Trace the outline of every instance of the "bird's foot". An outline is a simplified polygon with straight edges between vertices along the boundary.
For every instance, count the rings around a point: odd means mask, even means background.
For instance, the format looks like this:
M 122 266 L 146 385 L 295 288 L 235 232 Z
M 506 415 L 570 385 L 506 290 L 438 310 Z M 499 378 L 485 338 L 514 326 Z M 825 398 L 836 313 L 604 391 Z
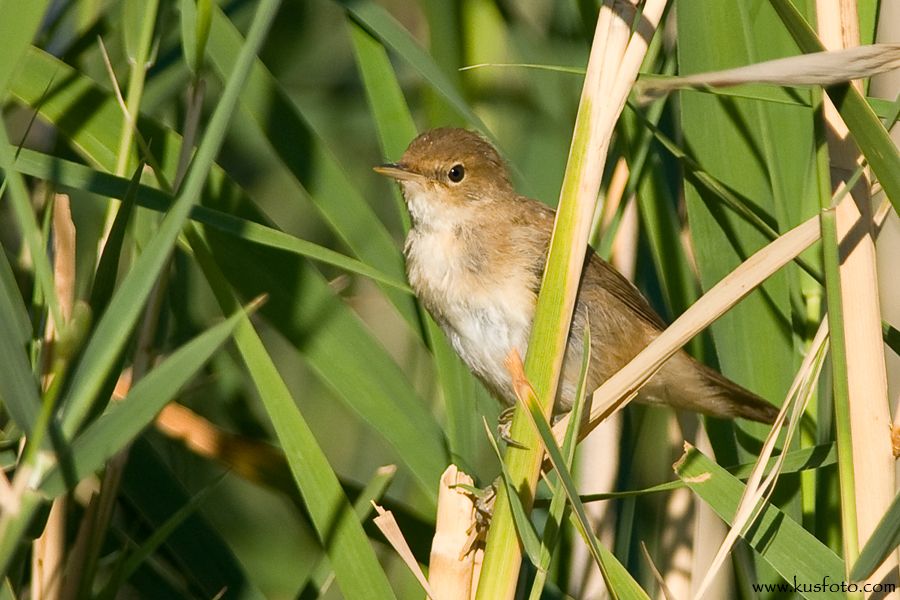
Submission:
M 527 449 L 527 446 L 516 440 L 511 437 L 511 428 L 514 412 L 515 414 L 515 405 L 504 408 L 501 412 L 498 418 L 498 425 L 497 429 L 500 439 L 510 446 L 520 449 Z
M 483 545 L 491 522 L 497 493 L 497 487 L 501 481 L 498 477 L 491 485 L 481 489 L 470 486 L 460 486 L 472 499 L 474 506 L 474 518 L 467 531 L 468 536 L 461 556 L 464 556 L 479 544 Z

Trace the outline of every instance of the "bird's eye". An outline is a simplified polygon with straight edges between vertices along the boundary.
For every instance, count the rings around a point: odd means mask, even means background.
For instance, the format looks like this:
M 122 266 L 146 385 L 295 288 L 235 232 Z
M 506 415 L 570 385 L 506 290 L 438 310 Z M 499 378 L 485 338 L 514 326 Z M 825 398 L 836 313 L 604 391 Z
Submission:
M 456 164 L 449 169 L 447 176 L 451 182 L 458 183 L 462 181 L 465 175 L 465 171 L 462 164 Z

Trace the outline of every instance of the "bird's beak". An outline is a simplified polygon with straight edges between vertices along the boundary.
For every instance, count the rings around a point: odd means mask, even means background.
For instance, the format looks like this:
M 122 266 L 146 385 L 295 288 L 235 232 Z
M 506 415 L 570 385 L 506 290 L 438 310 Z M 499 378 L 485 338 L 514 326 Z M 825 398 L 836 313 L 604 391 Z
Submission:
M 422 179 L 421 175 L 412 171 L 405 165 L 401 163 L 388 163 L 372 168 L 377 173 L 389 177 L 399 181 L 406 180 L 413 180 Z

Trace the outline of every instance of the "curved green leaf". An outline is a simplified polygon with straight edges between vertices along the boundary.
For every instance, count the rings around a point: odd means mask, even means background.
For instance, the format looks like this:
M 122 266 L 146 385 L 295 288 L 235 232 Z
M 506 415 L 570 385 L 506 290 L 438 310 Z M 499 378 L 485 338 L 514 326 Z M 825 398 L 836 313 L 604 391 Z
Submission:
M 756 522 L 743 537 L 762 557 L 770 565 L 789 582 L 820 582 L 830 580 L 838 584 L 844 573 L 844 561 L 789 516 L 767 502 Z M 693 447 L 688 447 L 686 453 L 674 466 L 676 474 L 728 524 L 733 517 L 745 489 L 745 485 Z M 826 589 L 814 593 L 812 589 L 805 591 L 801 588 L 800 594 L 810 599 L 833 598 L 845 598 L 844 594 Z

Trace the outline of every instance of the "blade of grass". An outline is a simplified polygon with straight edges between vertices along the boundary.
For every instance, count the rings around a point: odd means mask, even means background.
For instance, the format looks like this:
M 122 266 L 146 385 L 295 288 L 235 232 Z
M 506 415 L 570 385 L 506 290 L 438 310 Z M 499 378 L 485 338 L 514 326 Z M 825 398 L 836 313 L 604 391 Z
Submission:
M 489 130 L 482 120 L 474 113 L 456 87 L 425 51 L 421 48 L 408 31 L 393 18 L 388 11 L 370 0 L 339 0 L 355 21 L 411 65 L 449 104 L 467 122 L 479 129 L 482 133 L 489 134 Z
M 347 18 L 347 26 L 349 30 L 357 65 L 363 84 L 378 136 L 383 157 L 387 159 L 401 155 L 411 140 L 416 136 L 418 132 L 393 68 L 383 45 L 367 31 L 351 19 Z M 390 185 L 391 193 L 405 232 L 409 230 L 411 223 L 410 218 L 398 186 Z
M 118 273 L 122 248 L 125 240 L 126 231 L 140 186 L 140 179 L 144 164 L 140 162 L 135 170 L 110 229 L 99 260 L 91 291 L 90 304 L 95 321 L 102 316 L 113 294 Z M 84 190 L 84 185 L 77 188 Z
M 124 401 L 113 405 L 83 431 L 71 444 L 67 454 L 61 457 L 57 465 L 47 470 L 39 486 L 40 491 L 48 497 L 54 498 L 64 493 L 79 481 L 101 469 L 107 460 L 133 440 L 177 394 L 231 335 L 244 315 L 243 309 L 238 308 L 234 314 L 221 323 L 212 327 L 175 351 L 158 366 L 152 370 L 132 388 Z
M 436 0 L 426 0 L 421 4 L 429 29 L 428 46 L 428 55 L 447 77 L 451 84 L 460 89 L 461 79 L 458 68 L 466 51 L 472 51 L 471 42 L 468 38 L 464 21 L 468 11 L 461 4 Z M 427 90 L 424 100 L 428 122 L 433 125 L 450 126 L 463 126 L 457 112 L 446 98 L 434 90 Z
M 395 465 L 387 465 L 379 468 L 359 494 L 353 504 L 353 509 L 359 521 L 363 523 L 368 519 L 374 509 L 373 504 L 380 501 L 393 480 L 397 470 Z M 320 560 L 318 565 L 311 571 L 310 580 L 315 583 L 319 595 L 325 594 L 334 579 L 333 571 L 327 561 Z
M 12 269 L 5 252 L 0 252 L 0 300 L 6 303 L 1 312 L 12 320 L 11 331 L 17 332 L 7 339 L 24 346 L 30 341 L 33 334 L 32 326 Z M 4 189 L 0 188 L 1 197 Z
M 350 180 L 324 140 L 261 61 L 255 60 L 241 98 L 241 113 L 248 116 L 279 155 L 299 193 L 307 195 L 331 227 L 360 259 L 397 280 L 404 280 L 405 273 L 401 256 L 393 240 L 363 196 Z M 219 72 L 228 73 L 236 59 L 236 50 L 242 42 L 241 35 L 220 9 L 215 6 L 207 51 L 210 61 Z M 382 286 L 384 292 L 415 332 L 419 331 L 418 318 L 412 298 L 407 294 Z M 299 142 L 306 141 L 309 146 L 305 150 Z M 310 164 L 317 165 L 315 170 L 308 169 Z
M 191 219 L 243 240 L 307 257 L 374 280 L 411 295 L 409 287 L 403 280 L 389 275 L 369 265 L 330 249 L 247 219 L 203 206 L 194 206 L 190 214 Z M 55 182 L 64 187 L 92 192 L 101 195 L 125 200 L 128 196 L 128 184 L 126 180 L 59 158 L 23 149 L 15 166 L 23 174 Z M 166 213 L 171 207 L 173 198 L 160 190 L 144 185 L 138 185 L 135 191 L 136 205 Z
M 38 286 L 54 323 L 60 324 L 64 323 L 57 293 L 53 280 L 53 270 L 45 248 L 45 241 L 35 216 L 26 184 L 23 177 L 15 169 L 15 155 L 7 135 L 5 124 L 0 121 L 0 167 L 3 171 L 8 197 L 23 240 L 28 249 Z
M 114 296 L 90 340 L 80 363 L 73 376 L 62 419 L 62 432 L 70 438 L 87 416 L 108 373 L 128 339 L 145 301 L 168 257 L 174 243 L 193 206 L 198 202 L 207 174 L 224 139 L 228 124 L 258 50 L 280 4 L 280 0 L 263 0 L 258 9 L 239 60 L 227 83 L 222 97 L 213 115 L 178 197 L 161 224 L 158 231 L 139 257 Z
M 496 441 L 486 420 L 483 420 L 483 426 L 491 447 L 500 464 L 501 474 L 500 479 L 506 493 L 504 497 L 509 504 L 518 537 L 522 545 L 525 554 L 533 565 L 537 566 L 541 565 L 541 554 L 542 544 L 515 489 L 508 469 Z
M 877 567 L 882 564 L 888 556 L 892 554 L 900 544 L 900 494 L 894 500 L 879 522 L 873 533 L 860 552 L 856 561 L 850 570 L 849 577 L 851 581 L 862 581 L 870 577 Z
M 235 341 L 255 386 L 269 415 L 321 543 L 327 552 L 342 594 L 348 598 L 395 598 L 393 593 L 357 518 L 324 454 L 249 319 L 243 319 L 235 333 Z M 188 229 L 187 235 L 199 263 L 223 311 L 229 311 L 236 303 L 233 293 L 202 239 L 193 229 Z
M 838 453 L 838 468 L 841 500 L 840 505 L 845 560 L 847 565 L 853 564 L 857 559 L 859 548 L 856 501 L 856 490 L 851 430 L 846 351 L 844 334 L 838 247 L 838 238 L 835 213 L 833 209 L 826 209 L 820 214 L 823 242 L 823 260 L 826 278 L 827 315 L 831 331 L 831 352 L 833 399 L 835 415 L 835 434 Z
M 16 0 L 0 0 L 0 12 L 4 17 L 0 22 L 0 39 L 4 40 L 4 51 L 0 60 L 0 100 L 5 100 L 10 83 L 17 71 L 23 69 L 22 56 L 27 50 L 32 40 L 38 31 L 45 13 L 50 4 L 49 0 L 38 0 L 23 3 Z
M 38 390 L 38 384 L 33 373 L 26 348 L 30 335 L 22 329 L 22 322 L 16 318 L 11 318 L 6 315 L 21 315 L 22 303 L 18 290 L 11 286 L 3 285 L 0 289 L 0 313 L 5 316 L 0 321 L 0 399 L 9 415 L 23 432 L 29 433 L 37 418 L 41 402 Z M 10 270 L 4 250 L 0 247 L 0 267 L 5 271 Z

